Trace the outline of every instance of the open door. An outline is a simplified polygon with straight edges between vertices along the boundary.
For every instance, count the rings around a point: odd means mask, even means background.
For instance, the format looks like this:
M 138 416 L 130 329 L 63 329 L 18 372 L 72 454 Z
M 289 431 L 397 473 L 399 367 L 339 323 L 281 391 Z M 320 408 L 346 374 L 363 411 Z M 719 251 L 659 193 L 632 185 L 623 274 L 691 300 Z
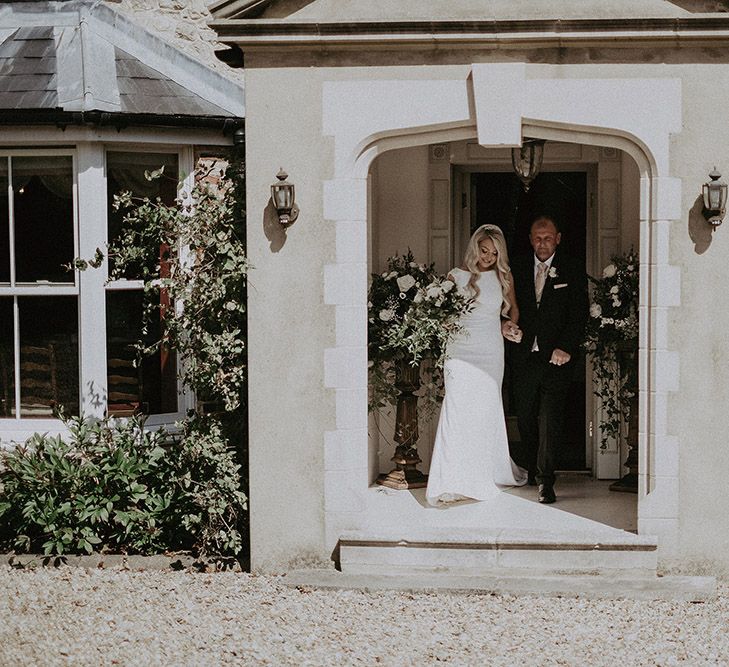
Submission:
M 561 250 L 586 265 L 588 202 L 588 173 L 584 171 L 547 171 L 539 175 L 526 193 L 514 172 L 483 172 L 470 174 L 470 209 L 468 237 L 481 224 L 493 224 L 501 227 L 506 239 L 510 257 L 533 253 L 528 239 L 531 222 L 541 213 L 548 213 L 559 221 L 562 231 Z M 558 455 L 557 470 L 583 471 L 591 467 L 588 455 L 590 443 L 586 427 L 586 386 L 585 357 L 583 352 L 577 360 L 571 385 L 566 422 L 566 441 Z M 512 397 L 509 359 L 507 354 L 504 384 L 504 403 L 511 440 L 519 437 L 515 418 L 510 407 L 513 403 Z

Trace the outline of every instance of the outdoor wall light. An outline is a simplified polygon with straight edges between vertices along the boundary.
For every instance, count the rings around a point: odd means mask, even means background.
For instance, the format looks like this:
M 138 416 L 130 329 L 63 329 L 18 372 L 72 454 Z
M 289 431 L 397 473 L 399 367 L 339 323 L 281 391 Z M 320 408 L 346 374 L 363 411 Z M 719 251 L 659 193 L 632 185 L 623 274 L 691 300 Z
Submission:
M 299 208 L 295 202 L 295 186 L 287 181 L 288 174 L 281 168 L 277 175 L 278 182 L 271 185 L 271 198 L 278 215 L 279 222 L 284 229 L 287 228 L 295 222 L 299 213 Z
M 522 183 L 525 192 L 528 192 L 530 186 L 541 170 L 543 158 L 545 140 L 535 139 L 524 139 L 522 146 L 517 148 L 512 148 L 512 163 L 514 171 Z
M 707 221 L 715 227 L 718 227 L 723 221 L 727 199 L 727 184 L 720 180 L 721 175 L 714 166 L 713 172 L 708 173 L 711 181 L 703 184 L 702 189 L 704 209 L 703 214 Z

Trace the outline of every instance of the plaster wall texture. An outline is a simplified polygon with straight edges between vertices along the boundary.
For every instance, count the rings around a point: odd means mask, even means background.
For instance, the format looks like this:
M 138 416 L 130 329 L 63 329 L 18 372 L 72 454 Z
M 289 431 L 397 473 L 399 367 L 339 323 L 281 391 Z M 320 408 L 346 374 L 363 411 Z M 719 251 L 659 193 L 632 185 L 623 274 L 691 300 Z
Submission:
M 335 341 L 337 308 L 322 299 L 322 270 L 336 258 L 337 244 L 336 227 L 346 222 L 347 196 L 340 197 L 337 215 L 328 219 L 321 190 L 338 186 L 333 179 L 362 147 L 355 140 L 369 130 L 425 125 L 439 119 L 455 124 L 470 117 L 464 93 L 468 65 L 422 68 L 280 67 L 266 55 L 251 54 L 247 62 L 248 131 L 249 195 L 251 259 L 256 268 L 251 298 L 251 484 L 254 563 L 265 569 L 285 567 L 296 556 L 328 557 L 327 540 L 322 539 L 326 477 L 322 470 L 323 432 L 336 427 L 337 393 L 322 383 L 322 358 Z M 720 493 L 729 472 L 721 436 L 729 427 L 726 405 L 728 354 L 724 341 L 729 322 L 726 292 L 710 286 L 723 284 L 728 243 L 721 227 L 711 235 L 699 216 L 696 198 L 711 166 L 729 164 L 729 139 L 722 139 L 712 105 L 704 104 L 719 89 L 713 77 L 728 78 L 711 65 L 577 65 L 529 70 L 543 79 L 533 89 L 547 95 L 579 89 L 585 79 L 664 79 L 666 91 L 682 93 L 681 117 L 668 119 L 660 101 L 661 84 L 651 90 L 656 97 L 653 117 L 626 118 L 638 132 L 650 134 L 657 125 L 674 128 L 670 142 L 655 141 L 662 178 L 654 186 L 671 192 L 651 214 L 656 222 L 642 228 L 641 250 L 651 244 L 657 256 L 667 256 L 651 298 L 653 317 L 665 319 L 666 325 L 651 360 L 653 378 L 661 390 L 655 398 L 653 484 L 641 532 L 675 531 L 670 515 L 678 514 L 678 533 L 670 535 L 681 563 L 711 562 L 713 568 L 729 567 L 725 536 L 729 534 L 729 513 Z M 295 182 L 302 214 L 282 248 L 275 252 L 266 236 L 263 214 L 268 198 L 268 187 L 281 161 Z M 610 127 L 610 99 L 593 99 L 588 85 L 579 108 L 560 107 L 566 122 L 577 122 L 591 105 L 604 104 L 605 125 Z M 645 96 L 641 84 L 617 86 L 613 92 L 625 102 Z M 361 244 L 362 264 L 354 289 L 366 290 L 366 242 Z M 348 124 L 352 144 L 335 144 L 329 135 L 340 137 L 340 123 Z M 356 523 L 363 507 L 352 494 L 349 517 Z M 539 112 L 539 101 L 526 100 L 526 111 Z M 357 174 L 350 174 L 353 197 L 358 197 Z M 296 103 L 281 104 L 281 89 Z M 362 453 L 363 480 L 367 477 L 366 451 Z M 378 118 L 357 111 L 378 108 Z
M 428 254 L 428 221 L 429 215 L 428 150 L 427 146 L 420 146 L 382 154 L 373 165 L 373 196 L 377 213 L 376 218 L 377 255 L 373 264 L 373 271 L 384 270 L 387 258 L 396 253 L 405 253 L 409 248 L 418 261 L 426 261 Z
M 321 87 L 309 76 L 293 76 L 290 71 L 253 70 L 247 74 L 251 103 L 247 108 L 248 117 L 253 120 L 247 128 L 247 164 L 255 166 L 247 174 L 249 256 L 252 266 L 248 304 L 250 364 L 249 369 L 250 497 L 253 569 L 271 570 L 296 558 L 323 558 L 324 502 L 324 432 L 335 427 L 335 392 L 324 387 L 324 350 L 335 343 L 335 309 L 324 305 L 323 280 L 324 266 L 334 261 L 336 252 L 335 226 L 323 217 L 322 188 L 331 160 L 331 148 L 321 133 Z M 281 166 L 288 171 L 290 180 L 295 182 L 297 201 L 301 211 L 297 222 L 284 234 L 269 203 L 270 186 Z M 289 102 L 282 101 L 280 90 L 290 90 Z
M 668 396 L 669 435 L 679 440 L 680 530 L 682 554 L 687 560 L 721 562 L 725 573 L 729 573 L 729 501 L 724 493 L 729 475 L 729 459 L 726 452 L 726 435 L 729 431 L 729 352 L 726 333 L 729 329 L 729 292 L 726 288 L 729 239 L 725 223 L 712 233 L 701 216 L 700 187 L 715 164 L 725 175 L 729 170 L 729 138 L 720 128 L 720 122 L 704 102 L 711 90 L 725 91 L 729 78 L 726 68 L 713 67 L 693 72 L 686 71 L 683 77 L 684 105 L 683 131 L 674 138 L 672 149 L 672 171 L 683 183 L 682 218 L 671 225 L 669 251 L 672 263 L 681 267 L 681 307 L 668 309 L 669 348 L 680 351 L 680 391 Z M 719 104 L 727 103 L 727 94 L 719 92 Z

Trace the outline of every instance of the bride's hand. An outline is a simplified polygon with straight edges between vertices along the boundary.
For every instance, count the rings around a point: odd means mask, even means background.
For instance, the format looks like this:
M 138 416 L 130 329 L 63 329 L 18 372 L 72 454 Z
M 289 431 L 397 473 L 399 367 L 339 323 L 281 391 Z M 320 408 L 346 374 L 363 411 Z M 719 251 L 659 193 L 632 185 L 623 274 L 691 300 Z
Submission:
M 510 320 L 504 320 L 501 327 L 502 335 L 508 340 L 517 343 L 521 342 L 522 336 L 522 332 L 518 325 Z

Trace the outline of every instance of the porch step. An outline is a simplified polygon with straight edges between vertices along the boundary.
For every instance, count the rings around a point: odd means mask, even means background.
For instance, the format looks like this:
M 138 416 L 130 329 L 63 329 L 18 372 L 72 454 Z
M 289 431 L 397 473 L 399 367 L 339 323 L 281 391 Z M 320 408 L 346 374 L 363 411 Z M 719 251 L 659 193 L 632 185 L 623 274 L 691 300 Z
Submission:
M 386 528 L 344 532 L 339 539 L 339 567 L 343 573 L 381 575 L 428 573 L 447 575 L 484 576 L 525 573 L 535 576 L 568 575 L 595 575 L 608 574 L 629 577 L 656 576 L 657 560 L 657 539 L 614 529 L 584 532 L 572 531 L 559 532 L 517 529 L 433 528 Z
M 578 597 L 592 599 L 620 599 L 701 602 L 709 600 L 715 595 L 716 581 L 714 577 L 698 576 L 663 576 L 649 575 L 628 577 L 608 574 L 596 575 L 553 575 L 537 576 L 526 573 L 520 573 L 483 576 L 423 573 L 415 574 L 350 574 L 329 570 L 292 570 L 280 581 L 285 585 L 301 589 L 306 587 L 329 590 L 356 590 L 368 592 L 386 590 L 419 593 L 479 594 L 559 596 Z

